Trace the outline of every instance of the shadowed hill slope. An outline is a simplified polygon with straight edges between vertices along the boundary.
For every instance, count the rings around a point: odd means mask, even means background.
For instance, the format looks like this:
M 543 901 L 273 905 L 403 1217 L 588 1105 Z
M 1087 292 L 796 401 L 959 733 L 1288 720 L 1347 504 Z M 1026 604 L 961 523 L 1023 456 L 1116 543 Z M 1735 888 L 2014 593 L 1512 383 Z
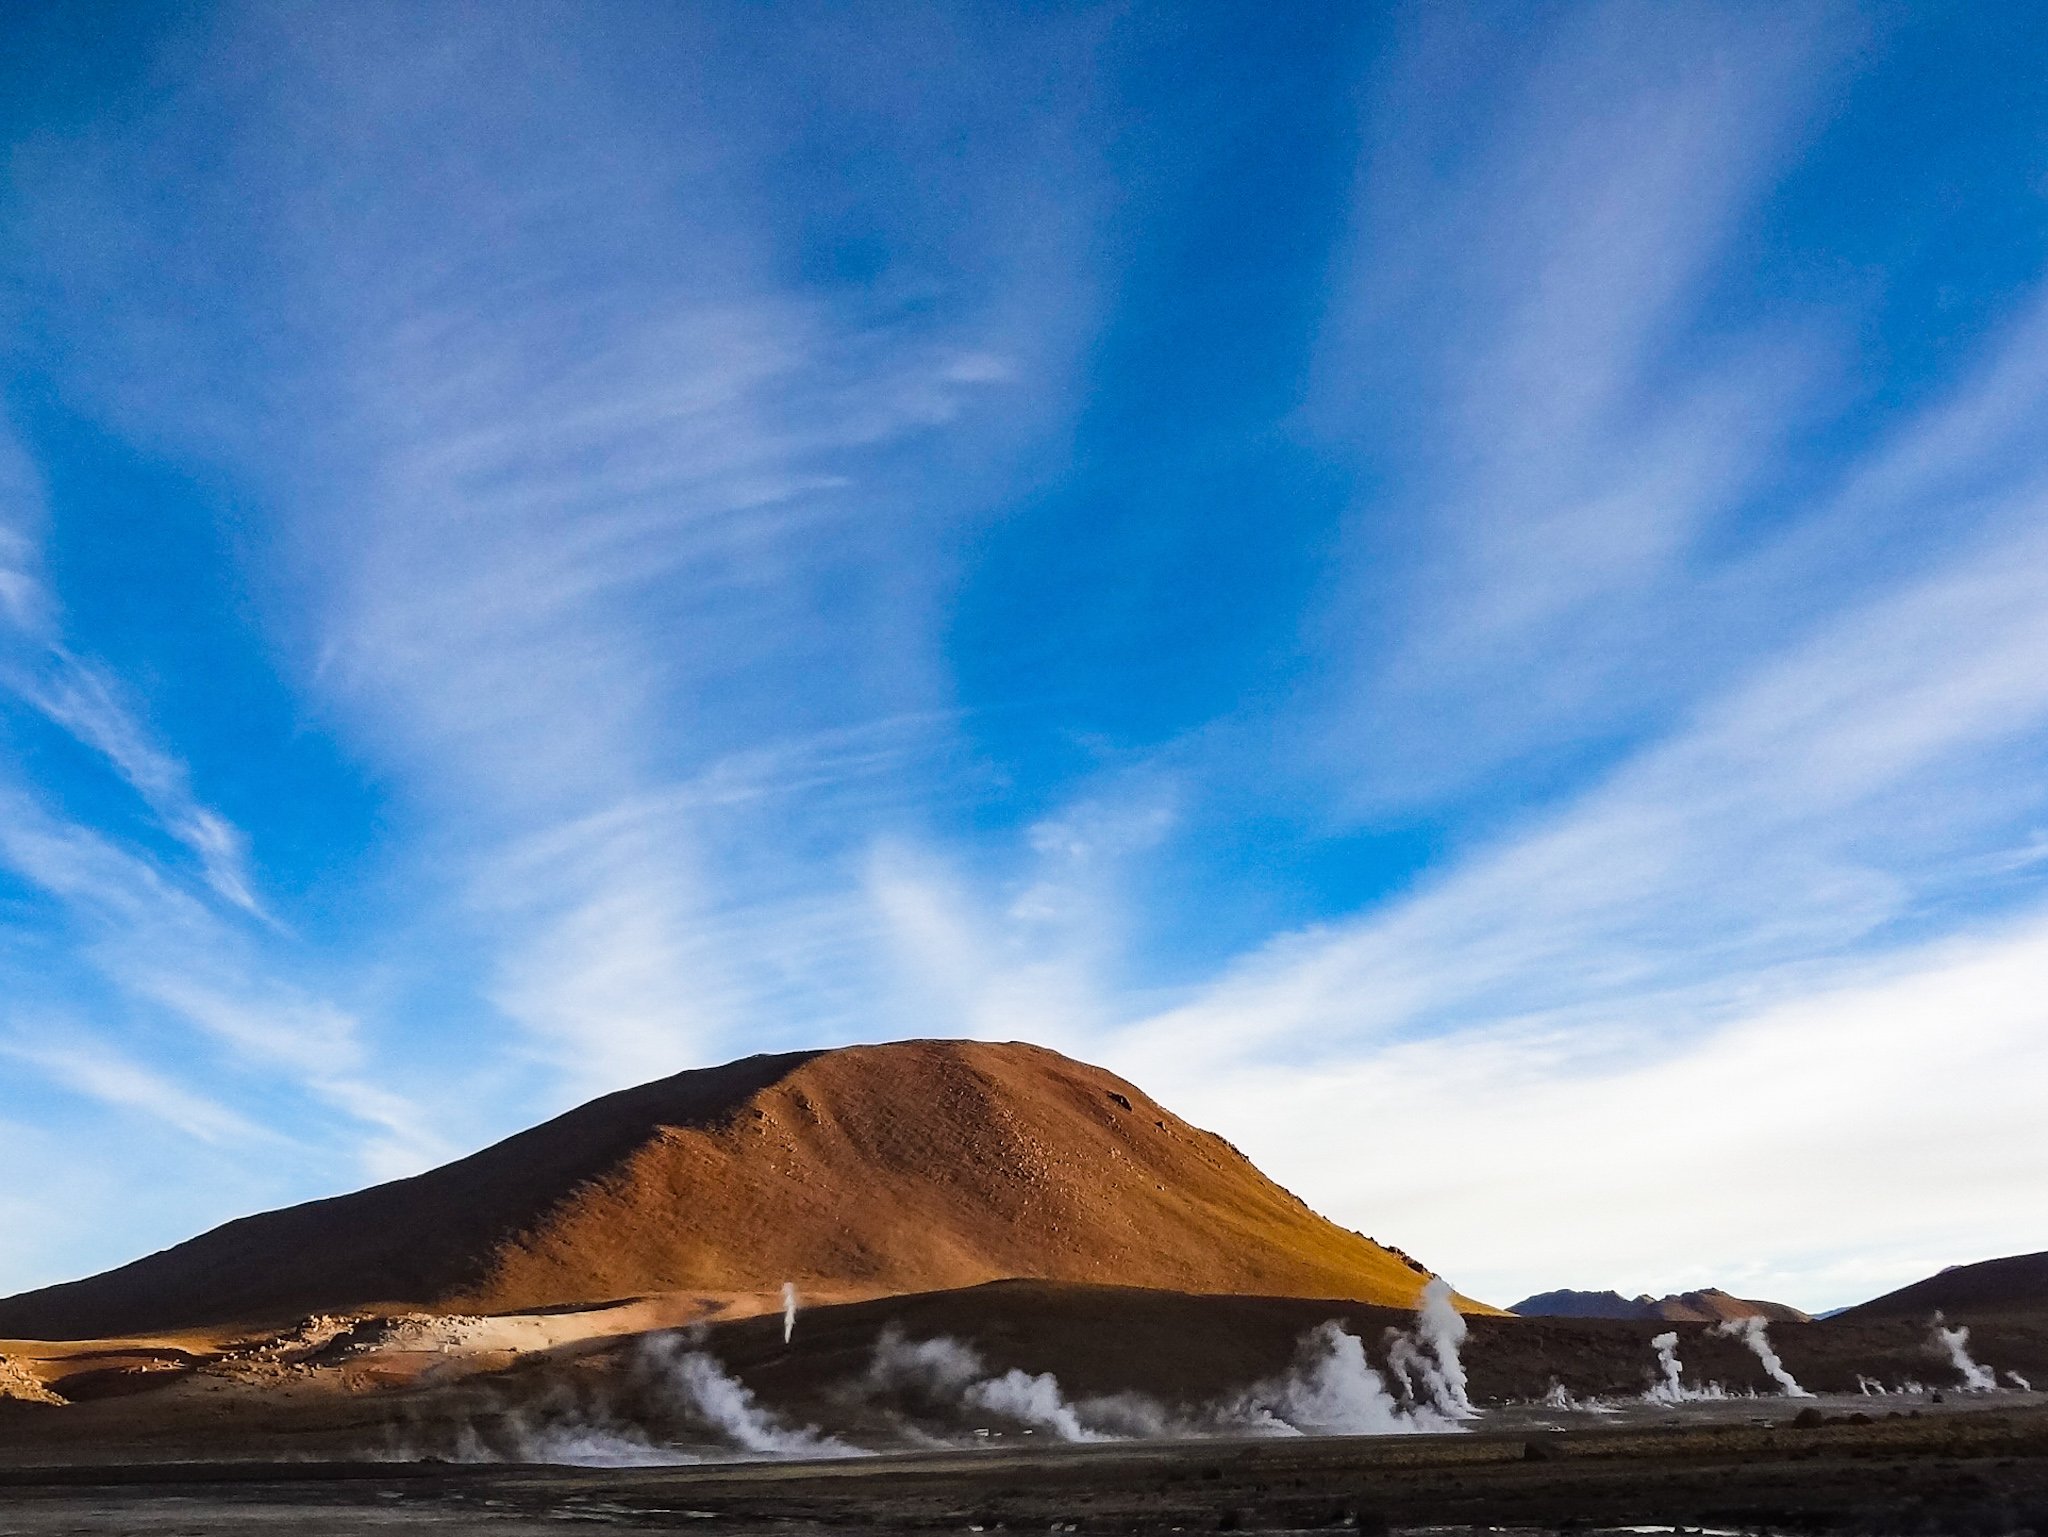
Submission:
M 1843 1311 L 1837 1318 L 1925 1317 L 1937 1311 L 1959 1314 L 2036 1314 L 2048 1317 L 2048 1250 L 1952 1267 L 1920 1281 Z
M 1338 1297 L 1412 1307 L 1426 1276 L 1412 1261 L 1317 1216 L 1220 1138 L 1191 1126 L 1112 1074 L 1027 1044 L 912 1041 L 815 1053 L 759 1056 L 614 1093 L 438 1170 L 351 1194 L 239 1220 L 106 1274 L 0 1301 L 0 1337 L 74 1339 L 366 1308 L 493 1312 L 576 1305 L 659 1291 L 760 1292 L 787 1280 L 843 1295 L 927 1292 L 1015 1276 L 1198 1292 Z

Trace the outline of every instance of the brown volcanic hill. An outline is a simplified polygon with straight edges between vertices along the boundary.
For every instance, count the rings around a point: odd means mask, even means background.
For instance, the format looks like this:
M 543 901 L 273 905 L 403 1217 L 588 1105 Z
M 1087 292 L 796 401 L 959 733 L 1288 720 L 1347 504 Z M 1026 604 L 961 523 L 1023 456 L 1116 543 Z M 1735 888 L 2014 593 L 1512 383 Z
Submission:
M 1812 1322 L 1812 1315 L 1790 1305 L 1765 1300 L 1740 1298 L 1713 1286 L 1670 1295 L 1654 1302 L 1655 1316 L 1661 1320 L 1720 1322 L 1747 1317 L 1759 1317 L 1777 1323 Z
M 1838 1318 L 1926 1317 L 1937 1311 L 1960 1314 L 2048 1314 L 2048 1251 L 1954 1266 L 1927 1278 L 1836 1314 Z
M 1739 1298 L 1714 1287 L 1654 1298 L 1644 1294 L 1630 1300 L 1613 1291 L 1577 1291 L 1566 1289 L 1537 1294 L 1512 1305 L 1507 1311 L 1523 1317 L 1587 1318 L 1687 1322 L 1720 1322 L 1754 1315 L 1770 1322 L 1810 1322 L 1812 1316 L 1787 1304 Z
M 746 1059 L 617 1092 L 432 1172 L 343 1196 L 245 1218 L 105 1274 L 0 1301 L 0 1338 L 90 1339 L 209 1324 L 270 1322 L 355 1309 L 496 1312 L 579 1305 L 657 1291 L 760 1292 L 787 1280 L 837 1296 L 925 1292 L 1015 1277 L 1106 1283 L 1193 1292 L 1335 1297 L 1412 1307 L 1427 1275 L 1409 1259 L 1324 1219 L 1259 1173 L 1230 1143 L 1187 1124 L 1114 1075 L 1031 1045 L 928 1040 Z

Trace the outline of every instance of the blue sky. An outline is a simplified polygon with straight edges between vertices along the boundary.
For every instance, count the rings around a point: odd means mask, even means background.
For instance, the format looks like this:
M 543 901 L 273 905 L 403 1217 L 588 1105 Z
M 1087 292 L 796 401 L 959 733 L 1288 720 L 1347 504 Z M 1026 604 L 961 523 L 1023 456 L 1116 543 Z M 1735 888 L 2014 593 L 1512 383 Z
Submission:
M 1035 1039 L 1122 1070 L 1326 1209 L 1501 1302 L 1546 1286 L 1725 1286 L 1821 1308 L 1951 1263 L 2048 1245 L 2048 754 L 2048 12 L 1935 6 L 779 6 L 57 6 L 0 24 L 0 1291 L 100 1269 L 240 1213 L 418 1170 L 611 1087 L 747 1053 L 928 1033 Z

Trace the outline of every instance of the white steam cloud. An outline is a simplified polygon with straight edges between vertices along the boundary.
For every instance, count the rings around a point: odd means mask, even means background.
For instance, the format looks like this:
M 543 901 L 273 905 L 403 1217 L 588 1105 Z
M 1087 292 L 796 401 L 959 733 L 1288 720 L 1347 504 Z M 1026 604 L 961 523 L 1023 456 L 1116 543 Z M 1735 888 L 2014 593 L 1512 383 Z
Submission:
M 864 1455 L 861 1450 L 822 1433 L 814 1427 L 789 1428 L 758 1404 L 751 1390 L 723 1370 L 714 1358 L 701 1350 L 685 1350 L 671 1337 L 650 1346 L 652 1370 L 662 1373 L 679 1409 L 698 1419 L 743 1450 L 765 1456 L 781 1458 L 832 1458 Z
M 1994 1373 L 1976 1362 L 1967 1349 L 1969 1330 L 1963 1326 L 1948 1327 L 1938 1311 L 1933 1318 L 1929 1346 L 1937 1355 L 1945 1353 L 1963 1379 L 1963 1387 L 1969 1391 L 1994 1391 L 1997 1385 Z
M 944 1335 L 917 1341 L 908 1340 L 898 1324 L 891 1322 L 879 1333 L 864 1380 L 871 1393 L 909 1392 L 933 1399 L 954 1401 L 964 1396 L 969 1386 L 986 1374 L 986 1365 L 972 1347 Z
M 506 1449 L 502 1454 L 484 1442 L 474 1429 L 466 1426 L 455 1459 L 464 1462 L 510 1461 L 550 1465 L 613 1468 L 676 1466 L 697 1463 L 704 1459 L 675 1447 L 658 1445 L 641 1432 L 623 1425 L 569 1421 L 532 1425 L 515 1416 L 505 1426 Z
M 868 1455 L 862 1450 L 809 1426 L 792 1427 L 759 1404 L 751 1390 L 725 1371 L 714 1357 L 674 1334 L 643 1339 L 631 1355 L 623 1386 L 633 1405 L 629 1413 L 605 1403 L 590 1404 L 563 1397 L 504 1417 L 487 1428 L 464 1425 L 454 1450 L 455 1460 L 609 1467 L 630 1467 L 692 1464 L 723 1456 L 782 1459 L 827 1459 Z
M 1729 1396 L 1717 1382 L 1689 1388 L 1682 1381 L 1682 1365 L 1677 1354 L 1678 1333 L 1668 1330 L 1654 1337 L 1651 1342 L 1657 1358 L 1658 1378 L 1643 1396 L 1646 1402 L 1671 1405 L 1689 1402 L 1720 1400 Z
M 1452 1287 L 1440 1277 L 1432 1277 L 1425 1287 L 1411 1331 L 1387 1330 L 1386 1342 L 1389 1365 L 1401 1386 L 1404 1402 L 1410 1405 L 1424 1404 L 1446 1419 L 1472 1418 L 1477 1412 L 1469 1398 L 1467 1375 L 1460 1359 L 1460 1348 L 1469 1331 L 1465 1320 L 1452 1303 Z
M 1073 1442 L 1089 1442 L 1147 1433 L 1141 1426 L 1168 1423 L 1164 1409 L 1134 1395 L 1071 1402 L 1052 1373 L 1030 1374 L 1017 1369 L 993 1375 L 972 1345 L 944 1336 L 912 1341 L 892 1322 L 879 1334 L 862 1383 L 867 1397 L 895 1397 L 913 1414 L 950 1420 L 969 1412 L 1005 1420 Z
M 1452 1305 L 1449 1284 L 1434 1279 L 1425 1291 L 1413 1329 L 1387 1331 L 1389 1361 L 1402 1387 L 1398 1397 L 1368 1359 L 1364 1342 L 1333 1319 L 1304 1334 L 1289 1369 L 1225 1400 L 1178 1411 L 1136 1392 L 1069 1399 L 1052 1373 L 991 1372 L 973 1346 L 944 1336 L 911 1341 L 894 1323 L 882 1330 L 861 1383 L 864 1397 L 893 1399 L 912 1414 L 952 1421 L 964 1412 L 988 1415 L 1072 1442 L 1238 1434 L 1386 1434 L 1451 1431 L 1476 1414 L 1459 1350 L 1468 1330 Z
M 1431 1281 L 1410 1329 L 1387 1331 L 1387 1351 L 1398 1394 L 1368 1358 L 1365 1343 L 1335 1319 L 1303 1334 L 1290 1367 L 1231 1398 L 1176 1409 L 1134 1392 L 1070 1398 L 1052 1372 L 993 1371 L 974 1346 L 945 1336 L 912 1340 L 893 1322 L 880 1331 L 863 1375 L 841 1391 L 849 1398 L 893 1414 L 903 1437 L 920 1444 L 957 1444 L 975 1420 L 992 1420 L 1073 1443 L 1227 1435 L 1386 1434 L 1455 1432 L 1476 1414 L 1459 1350 L 1468 1333 L 1446 1283 Z M 768 1409 L 690 1335 L 668 1334 L 645 1339 L 628 1355 L 615 1402 L 574 1397 L 565 1387 L 539 1405 L 463 1426 L 453 1453 L 458 1460 L 626 1467 L 697 1463 L 719 1457 L 811 1459 L 863 1456 L 867 1452 L 813 1426 L 793 1426 Z M 784 1284 L 784 1343 L 792 1338 L 797 1302 L 794 1283 Z
M 1045 1429 L 1068 1442 L 1085 1442 L 1112 1439 L 1110 1435 L 1083 1422 L 1079 1408 L 1066 1400 L 1053 1373 L 1028 1374 L 1020 1369 L 1012 1369 L 1002 1375 L 972 1383 L 963 1398 L 967 1406 L 1038 1429 Z
M 2005 1374 L 2020 1391 L 2027 1392 L 2032 1392 L 2032 1385 L 2030 1379 L 2011 1369 L 2006 1369 Z
M 1716 1335 L 1741 1339 L 1757 1357 L 1766 1373 L 1776 1382 L 1786 1397 L 1805 1398 L 1814 1396 L 1798 1383 L 1769 1343 L 1765 1320 L 1759 1316 L 1752 1315 L 1747 1317 L 1726 1319 L 1714 1325 L 1710 1332 Z
M 1690 1396 L 1682 1382 L 1682 1365 L 1677 1354 L 1678 1334 L 1674 1331 L 1667 1331 L 1654 1337 L 1650 1342 L 1656 1353 L 1660 1378 L 1645 1394 L 1646 1399 L 1653 1402 L 1673 1404 L 1683 1402 Z
M 1261 1384 L 1219 1411 L 1216 1418 L 1228 1428 L 1282 1434 L 1385 1434 L 1452 1431 L 1461 1428 L 1455 1418 L 1423 1403 L 1400 1403 L 1367 1359 L 1363 1342 L 1332 1319 L 1302 1337 L 1294 1366 L 1284 1375 Z

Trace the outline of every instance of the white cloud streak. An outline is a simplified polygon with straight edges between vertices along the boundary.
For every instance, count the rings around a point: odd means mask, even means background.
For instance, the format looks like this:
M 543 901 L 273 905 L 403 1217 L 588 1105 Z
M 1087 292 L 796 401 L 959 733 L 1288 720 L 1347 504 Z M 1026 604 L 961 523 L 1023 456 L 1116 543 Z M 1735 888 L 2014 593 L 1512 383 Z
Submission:
M 1705 984 L 1728 1003 L 1748 997 L 1774 967 L 1837 954 L 1919 914 L 1947 893 L 1951 868 L 1978 871 L 2024 841 L 2048 803 L 2013 763 L 2048 730 L 2048 539 L 2041 532 L 2048 480 L 2015 484 L 1978 510 L 1979 532 L 1941 563 L 1843 608 L 1576 798 L 1387 907 L 1317 933 L 1286 936 L 1240 963 L 1198 1002 L 1149 1027 L 1180 1050 L 1339 1049 L 1348 1042 L 1535 1011 L 1607 1008 Z M 2015 346 L 2032 346 L 2036 327 L 2020 325 Z M 2010 351 L 1989 377 L 2011 378 Z
M 1311 418 L 1334 452 L 1398 443 L 1358 519 L 1363 547 L 1319 622 L 1336 686 L 1296 728 L 1345 801 L 1374 812 L 1468 793 L 1487 774 L 1682 700 L 1757 652 L 1762 613 L 1721 602 L 1707 545 L 1770 474 L 1836 363 L 1822 331 L 1776 318 L 1747 335 L 1708 332 L 1701 312 L 1721 255 L 1740 234 L 1807 131 L 1814 102 L 1858 29 L 1851 17 L 1825 29 L 1818 13 L 1688 13 L 1645 27 L 1633 6 L 1580 6 L 1505 53 L 1489 19 L 1421 9 L 1367 109 L 1352 264 L 1325 331 Z M 1478 102 L 1444 86 L 1469 80 Z
M 1248 1061 L 1220 1080 L 1147 1057 L 1148 1081 L 1169 1080 L 1182 1112 L 1227 1128 L 1254 1159 L 1324 1211 L 1390 1234 L 1471 1291 L 1503 1305 L 1556 1284 L 1662 1293 L 1709 1283 L 1818 1309 L 1856 1301 L 1962 1260 L 2039 1247 L 2033 1195 L 2048 1178 L 2048 1155 L 2034 1131 L 2036 1089 L 2048 1067 L 2048 1007 L 2036 982 L 2048 964 L 2048 916 L 2037 914 L 1993 936 L 1937 943 L 1811 977 L 1798 995 L 1736 1014 L 1715 1029 L 1659 1044 L 1644 1038 L 1660 1021 L 1629 1016 L 1599 1027 L 1541 1019 L 1351 1052 L 1308 1071 Z
M 257 934 L 244 931 L 238 919 L 267 919 L 254 894 L 245 834 L 196 798 L 187 766 L 154 739 L 117 680 L 101 665 L 71 653 L 61 637 L 61 606 L 46 586 L 35 531 L 45 521 L 31 466 L 12 436 L 0 430 L 0 549 L 6 610 L 18 623 L 0 638 L 0 685 L 98 756 L 139 796 L 161 829 L 198 860 L 200 883 L 225 913 L 152 855 L 74 820 L 9 768 L 0 765 L 0 863 L 63 905 L 86 960 L 130 1000 L 159 1008 L 172 1019 L 196 1027 L 240 1061 L 283 1074 L 331 1107 L 379 1132 L 361 1154 L 364 1167 L 380 1172 L 415 1170 L 447 1150 L 403 1099 L 373 1086 L 354 1020 L 264 978 Z M 258 1123 L 125 1056 L 115 1045 L 69 1025 L 11 1021 L 18 1039 L 3 1049 L 68 1088 L 114 1107 L 145 1110 L 203 1142 L 259 1137 Z
M 1303 416 L 1324 447 L 1376 469 L 1307 634 L 1319 680 L 1208 734 L 1252 767 L 1171 743 L 1175 776 L 1082 785 L 996 857 L 942 830 L 956 702 L 941 639 L 954 546 L 1033 432 L 1052 432 L 1088 316 L 1084 194 L 1053 129 L 948 238 L 946 301 L 796 282 L 748 135 L 687 89 L 666 117 L 590 72 L 583 40 L 395 14 L 335 32 L 231 14 L 208 57 L 263 59 L 269 88 L 224 96 L 216 65 L 194 66 L 187 100 L 221 109 L 232 179 L 262 216 L 176 237 L 139 225 L 111 249 L 260 249 L 263 280 L 209 293 L 227 334 L 271 337 L 195 415 L 248 418 L 215 449 L 262 491 L 300 632 L 279 641 L 326 719 L 387 778 L 421 896 L 401 915 L 425 948 L 475 946 L 484 1005 L 449 1029 L 538 1058 L 568 1098 L 760 1046 L 929 1032 L 1028 1037 L 1100 1057 L 1234 1137 L 1322 1205 L 1410 1245 L 1481 1291 L 1743 1282 L 1837 1302 L 2014 1226 L 1990 1198 L 1952 1199 L 1960 1133 L 2018 1147 L 2016 1084 L 2039 1079 L 2030 989 L 2048 929 L 1987 927 L 2033 892 L 2048 804 L 2029 769 L 2048 721 L 2048 462 L 2028 433 L 2048 405 L 2048 306 L 2021 316 L 1978 372 L 1857 455 L 1827 491 L 1771 502 L 1803 432 L 1831 423 L 1847 328 L 1712 303 L 1725 262 L 1790 164 L 1857 35 L 1830 12 L 1660 14 L 1589 4 L 1507 51 L 1474 20 L 1425 10 L 1368 103 L 1354 236 Z M 246 838 L 208 810 L 115 678 L 65 649 L 25 514 L 0 517 L 0 608 L 22 640 L 19 696 L 108 762 L 193 860 L 210 892 L 0 780 L 0 858 L 73 913 L 94 963 L 130 999 L 372 1130 L 371 1160 L 398 1170 L 433 1147 L 414 1108 L 384 1088 L 357 1018 L 267 974 Z M 1140 927 L 1120 871 L 1199 827 L 1200 776 L 1266 775 L 1273 742 L 1313 766 L 1324 811 L 1347 828 L 1484 794 L 1489 775 L 1594 744 L 1608 762 L 1441 858 L 1410 892 L 1229 957 L 1162 1007 L 1117 985 Z M 1649 1204 L 1662 1173 L 1627 1147 L 1688 1145 L 1682 1102 L 1722 1150 L 1691 1230 Z M 65 1057 L 42 1066 L 82 1091 L 170 1106 L 194 1136 L 230 1134 L 201 1097 Z M 1951 1037 L 1951 1093 L 1915 1103 L 1914 1041 Z M 2007 1194 L 2042 1172 L 2023 1148 L 1980 1188 Z M 1896 1243 L 1852 1251 L 1882 1187 Z M 478 87 L 505 72 L 549 81 L 545 119 L 522 91 Z M 181 409 L 108 391 L 158 433 Z M 1442 88 L 1485 59 L 1484 110 Z M 1793 1238 L 1795 1200 L 1826 1206 L 1827 1221 Z M 1645 1233 L 1668 1259 L 1628 1269 Z
M 120 696 L 120 688 L 105 670 L 54 645 L 48 649 L 41 676 L 18 679 L 15 685 L 18 695 L 85 746 L 99 753 L 146 803 L 164 830 L 199 860 L 206 882 L 220 897 L 253 915 L 262 916 L 248 866 L 248 840 L 241 830 L 194 798 L 185 766 L 154 744 Z
M 276 1134 L 212 1099 L 195 1092 L 70 1025 L 43 1020 L 16 1026 L 23 1034 L 15 1040 L 0 1040 L 0 1054 L 32 1067 L 60 1085 L 115 1109 L 140 1111 L 189 1136 L 210 1144 L 233 1142 L 257 1144 L 275 1140 Z
M 44 521 L 41 490 L 32 464 L 4 422 L 0 422 L 0 617 L 12 622 L 0 628 L 0 685 L 101 758 L 140 797 L 163 830 L 197 859 L 206 881 L 219 896 L 251 914 L 261 914 L 248 864 L 247 840 L 241 831 L 194 796 L 187 767 L 157 743 L 117 681 L 104 667 L 74 653 L 63 643 L 60 607 L 44 581 L 37 533 Z
M 1018 229 L 984 214 L 950 235 L 1016 268 L 945 309 L 791 282 L 779 232 L 762 226 L 759 178 L 769 174 L 704 100 L 666 90 L 658 129 L 582 78 L 574 33 L 466 27 L 398 55 L 375 33 L 294 41 L 282 89 L 241 121 L 243 173 L 266 185 L 307 164 L 275 226 L 286 303 L 309 320 L 307 348 L 290 365 L 291 427 L 322 445 L 318 456 L 251 467 L 286 509 L 284 546 L 301 563 L 314 631 L 310 687 L 438 826 L 435 875 L 469 896 L 470 911 L 429 920 L 484 936 L 487 997 L 571 1094 L 674 1071 L 759 1040 L 852 1030 L 847 1001 L 867 980 L 855 952 L 870 927 L 857 839 L 836 818 L 882 785 L 901 808 L 945 749 L 946 687 L 933 635 L 947 523 L 976 515 L 995 471 L 977 465 L 941 496 L 899 478 L 898 455 L 1006 461 L 1060 361 L 1062 316 L 1082 313 L 1066 240 L 1071 206 Z M 458 58 L 486 73 L 545 59 L 551 86 L 544 118 L 480 95 Z M 401 141 L 414 174 L 383 180 L 340 231 L 324 215 Z M 983 180 L 970 201 L 1037 196 L 1034 170 Z M 228 53 L 262 46 L 261 18 L 224 41 Z M 1045 303 L 1019 307 L 1009 278 L 1046 286 Z M 515 179 L 500 175 L 508 142 L 532 151 Z
M 272 979 L 254 941 L 145 856 L 50 811 L 22 788 L 0 775 L 0 863 L 63 905 L 81 956 L 126 999 L 159 1011 L 159 1017 L 197 1030 L 235 1062 L 285 1081 L 378 1134 L 359 1150 L 362 1167 L 378 1174 L 416 1171 L 448 1151 L 416 1106 L 378 1086 L 355 1020 L 328 1005 L 308 999 L 296 985 Z M 69 1085 L 108 1100 L 110 1087 L 141 1082 L 109 1067 L 110 1076 L 89 1083 L 84 1066 L 92 1056 L 74 1054 L 39 1062 Z M 164 1080 L 165 1104 L 187 1092 Z M 186 1130 L 203 1124 L 203 1117 L 187 1116 Z

